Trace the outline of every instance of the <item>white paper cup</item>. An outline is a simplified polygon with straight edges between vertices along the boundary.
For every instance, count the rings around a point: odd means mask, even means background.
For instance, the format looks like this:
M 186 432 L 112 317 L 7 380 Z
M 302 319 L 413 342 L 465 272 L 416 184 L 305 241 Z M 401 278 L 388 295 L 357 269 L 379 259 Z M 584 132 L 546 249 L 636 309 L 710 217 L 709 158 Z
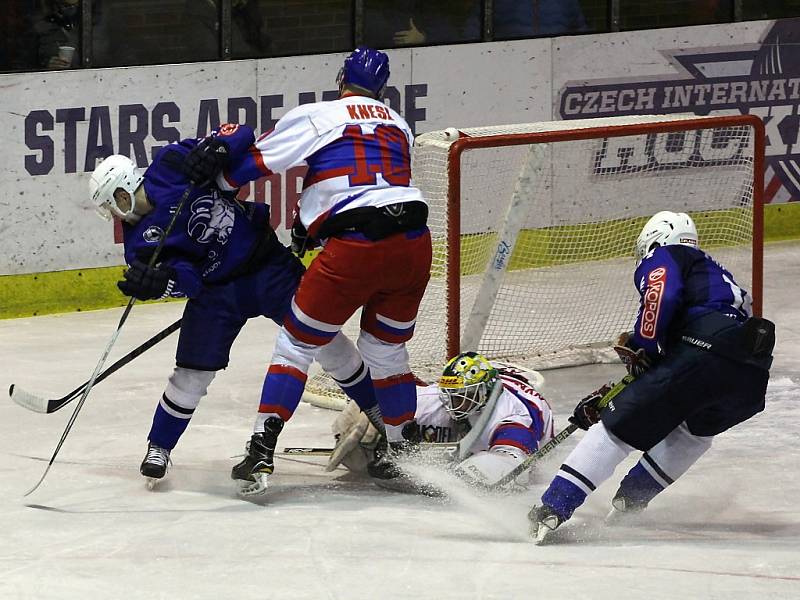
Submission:
M 69 46 L 59 46 L 58 51 L 58 57 L 62 60 L 70 64 L 72 63 L 75 51 L 75 47 Z

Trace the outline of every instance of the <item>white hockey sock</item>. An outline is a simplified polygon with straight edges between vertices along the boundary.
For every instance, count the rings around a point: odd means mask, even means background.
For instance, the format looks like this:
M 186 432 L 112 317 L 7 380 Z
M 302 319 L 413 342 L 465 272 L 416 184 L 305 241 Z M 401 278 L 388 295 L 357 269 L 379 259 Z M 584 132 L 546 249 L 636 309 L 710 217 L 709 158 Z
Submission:
M 645 470 L 659 483 L 665 487 L 675 481 L 682 475 L 712 446 L 713 436 L 696 436 L 690 433 L 685 422 L 674 430 L 664 439 L 646 453 L 650 460 L 644 458 L 639 462 Z
M 606 429 L 601 421 L 590 428 L 564 462 L 559 470 L 558 475 L 574 484 L 585 493 L 589 494 L 612 475 L 617 466 L 634 448 L 620 440 Z

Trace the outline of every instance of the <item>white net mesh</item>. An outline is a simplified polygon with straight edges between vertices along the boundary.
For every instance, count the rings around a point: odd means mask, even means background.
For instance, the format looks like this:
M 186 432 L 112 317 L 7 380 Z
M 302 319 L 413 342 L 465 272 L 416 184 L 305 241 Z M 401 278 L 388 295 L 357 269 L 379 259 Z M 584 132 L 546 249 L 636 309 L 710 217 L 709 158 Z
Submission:
M 701 245 L 736 275 L 738 282 L 747 288 L 752 272 L 754 156 L 756 151 L 752 126 L 741 122 L 693 124 L 691 130 L 679 131 L 683 120 L 697 117 L 655 116 L 601 119 L 460 129 L 470 140 L 460 159 L 460 178 L 449 172 L 448 155 L 459 133 L 449 130 L 421 135 L 415 146 L 412 165 L 414 184 L 421 188 L 431 208 L 429 221 L 434 247 L 433 273 L 421 307 L 413 340 L 408 345 L 413 370 L 424 379 L 435 378 L 447 358 L 447 322 L 457 313 L 460 319 L 459 336 L 451 345 L 540 369 L 559 364 L 597 361 L 620 332 L 630 329 L 639 303 L 633 280 L 633 245 L 646 219 L 661 210 L 690 213 L 697 224 Z M 582 130 L 586 138 L 567 141 L 517 139 L 509 146 L 509 135 Z M 452 180 L 460 191 L 460 220 L 448 212 L 448 191 Z M 460 259 L 458 283 L 448 304 L 447 270 L 455 268 L 456 251 Z M 661 123 L 653 133 L 627 132 L 642 123 Z M 455 228 L 461 249 L 448 246 L 448 229 Z M 312 392 L 324 392 L 329 386 L 317 378 L 309 384 Z M 349 336 L 358 336 L 357 318 L 344 329 Z M 474 139 L 489 147 L 469 147 Z M 622 136 L 610 135 L 609 126 Z

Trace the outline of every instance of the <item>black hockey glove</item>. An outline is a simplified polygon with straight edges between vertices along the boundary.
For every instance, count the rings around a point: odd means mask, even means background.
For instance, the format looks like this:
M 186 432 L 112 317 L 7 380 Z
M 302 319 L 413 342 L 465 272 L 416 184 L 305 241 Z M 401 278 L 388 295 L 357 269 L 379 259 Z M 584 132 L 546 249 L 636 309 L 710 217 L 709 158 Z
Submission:
M 291 230 L 291 243 L 290 248 L 292 252 L 296 254 L 299 258 L 303 257 L 306 251 L 313 249 L 319 244 L 315 239 L 309 237 L 308 231 L 296 215 Z
M 602 408 L 601 403 L 606 394 L 613 388 L 607 384 L 588 395 L 580 401 L 573 411 L 573 415 L 569 417 L 569 421 L 584 430 L 587 430 L 593 425 L 599 421 Z
M 205 138 L 186 155 L 183 165 L 183 171 L 194 185 L 205 185 L 209 183 L 213 183 L 217 176 L 229 162 L 229 149 L 226 143 L 217 137 L 211 136 Z
M 174 268 L 164 265 L 150 267 L 136 259 L 131 266 L 123 273 L 124 279 L 116 284 L 125 296 L 131 296 L 141 300 L 148 300 L 168 297 L 175 290 L 176 280 L 176 272 Z

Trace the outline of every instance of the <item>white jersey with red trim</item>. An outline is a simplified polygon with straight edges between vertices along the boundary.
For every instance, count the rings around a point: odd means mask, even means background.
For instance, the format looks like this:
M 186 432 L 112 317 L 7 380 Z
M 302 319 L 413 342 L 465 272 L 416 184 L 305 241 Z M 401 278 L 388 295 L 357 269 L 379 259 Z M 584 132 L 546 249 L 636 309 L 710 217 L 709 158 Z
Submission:
M 518 376 L 500 371 L 500 377 L 503 384 L 503 389 L 485 426 L 468 451 L 472 454 L 502 446 L 509 446 L 520 449 L 524 454 L 531 454 L 554 436 L 554 427 L 552 411 L 546 400 L 528 383 Z M 457 441 L 460 437 L 459 424 L 452 419 L 439 400 L 439 388 L 436 384 L 417 388 L 417 409 L 415 418 L 422 430 L 424 442 L 440 442 Z M 470 425 L 474 425 L 480 417 L 480 412 L 468 417 Z
M 363 96 L 348 96 L 337 100 L 302 105 L 291 110 L 277 122 L 274 129 L 260 137 L 247 155 L 232 158 L 230 166 L 218 177 L 217 183 L 222 189 L 230 190 L 259 177 L 300 165 L 308 165 L 299 206 L 300 219 L 313 238 L 326 218 L 351 209 L 370 206 L 377 207 L 411 201 L 424 201 L 422 194 L 411 182 L 410 157 L 413 135 L 406 121 L 396 112 L 378 100 Z

